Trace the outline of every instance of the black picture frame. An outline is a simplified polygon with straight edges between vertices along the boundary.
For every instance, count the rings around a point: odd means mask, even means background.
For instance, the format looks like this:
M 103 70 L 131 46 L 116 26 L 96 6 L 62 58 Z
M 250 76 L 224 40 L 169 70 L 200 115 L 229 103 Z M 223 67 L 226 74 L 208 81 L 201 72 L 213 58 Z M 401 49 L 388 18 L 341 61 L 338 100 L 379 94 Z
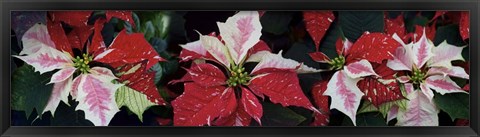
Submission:
M 148 0 L 138 0 L 134 2 L 130 0 L 46 0 L 2 0 L 0 5 L 2 20 L 0 24 L 2 28 L 0 40 L 2 43 L 0 56 L 2 64 L 0 73 L 1 79 L 0 87 L 1 91 L 1 106 L 0 121 L 1 137 L 29 136 L 33 137 L 72 136 L 142 136 L 175 136 L 182 137 L 186 136 L 209 137 L 230 136 L 234 137 L 241 136 L 274 136 L 278 137 L 289 136 L 379 136 L 439 136 L 464 137 L 479 136 L 479 116 L 478 95 L 479 84 L 471 84 L 470 127 L 464 127 L 14 127 L 10 126 L 10 85 L 11 81 L 10 70 L 10 11 L 17 10 L 467 10 L 471 12 L 470 45 L 471 70 L 470 75 L 470 83 L 478 83 L 478 59 L 479 30 L 478 26 L 480 1 L 474 0 L 333 0 L 329 1 L 325 0 L 201 0 L 164 0 L 160 1 Z

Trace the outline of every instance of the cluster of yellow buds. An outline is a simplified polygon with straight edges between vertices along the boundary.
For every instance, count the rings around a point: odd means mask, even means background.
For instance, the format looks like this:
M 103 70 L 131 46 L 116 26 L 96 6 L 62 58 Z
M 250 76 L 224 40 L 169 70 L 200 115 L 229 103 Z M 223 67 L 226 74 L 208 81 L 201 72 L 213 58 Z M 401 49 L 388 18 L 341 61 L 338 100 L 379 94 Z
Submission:
M 233 66 L 231 70 L 229 79 L 227 80 L 227 84 L 231 87 L 235 87 L 239 85 L 246 85 L 249 81 L 251 78 L 247 72 L 245 72 L 245 68 L 244 68 L 240 66 Z
M 88 65 L 93 59 L 93 57 L 92 56 L 88 56 L 88 54 L 84 53 L 82 58 L 79 56 L 77 56 L 77 57 L 73 59 L 74 63 L 74 67 L 81 71 L 83 73 L 88 73 L 90 69 L 89 65 Z
M 423 72 L 419 69 L 413 68 L 413 72 L 412 76 L 409 76 L 411 81 L 413 81 L 414 84 L 418 84 L 423 83 L 426 77 L 427 77 L 426 73 Z
M 341 56 L 337 57 L 328 62 L 331 66 L 332 70 L 338 70 L 342 69 L 345 63 L 345 57 Z

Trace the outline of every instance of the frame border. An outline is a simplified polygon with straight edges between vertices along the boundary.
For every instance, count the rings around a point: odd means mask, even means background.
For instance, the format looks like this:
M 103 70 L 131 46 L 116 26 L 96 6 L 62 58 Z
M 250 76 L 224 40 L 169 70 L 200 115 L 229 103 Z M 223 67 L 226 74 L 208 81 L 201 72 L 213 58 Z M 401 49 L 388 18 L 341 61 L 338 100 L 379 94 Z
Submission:
M 2 32 L 0 39 L 3 45 L 0 56 L 2 63 L 0 70 L 1 82 L 0 81 L 1 94 L 0 133 L 2 137 L 27 136 L 37 137 L 66 136 L 139 136 L 143 137 L 157 135 L 176 136 L 180 137 L 189 136 L 213 137 L 220 136 L 275 136 L 279 137 L 288 136 L 317 136 L 321 135 L 330 136 L 432 136 L 449 136 L 456 137 L 479 136 L 479 110 L 478 101 L 480 97 L 478 93 L 479 84 L 471 85 L 470 100 L 470 127 L 28 127 L 10 126 L 10 82 L 11 78 L 10 53 L 10 29 L 10 11 L 17 10 L 129 10 L 260 10 L 375 10 L 470 10 L 470 22 L 471 26 L 470 53 L 478 53 L 478 46 L 480 38 L 478 25 L 480 16 L 479 12 L 480 2 L 476 0 L 355 0 L 338 0 L 334 1 L 320 0 L 207 0 L 200 1 L 190 0 L 164 0 L 160 1 L 148 0 L 139 0 L 135 2 L 128 0 L 104 0 L 100 2 L 95 0 L 72 0 L 68 1 L 56 0 L 3 0 L 0 5 L 2 20 L 0 24 Z M 470 54 L 471 62 L 471 70 L 477 70 L 479 65 L 478 60 L 478 54 Z M 470 83 L 478 83 L 479 72 L 470 71 Z

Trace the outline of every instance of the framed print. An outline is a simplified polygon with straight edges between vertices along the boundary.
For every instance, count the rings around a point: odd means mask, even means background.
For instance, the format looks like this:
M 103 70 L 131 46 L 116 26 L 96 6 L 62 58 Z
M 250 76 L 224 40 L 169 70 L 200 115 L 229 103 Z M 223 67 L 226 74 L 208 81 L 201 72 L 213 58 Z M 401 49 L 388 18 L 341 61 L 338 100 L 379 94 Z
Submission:
M 432 2 L 428 1 L 303 1 L 262 1 L 140 1 L 136 2 L 122 1 L 115 2 L 77 1 L 66 2 L 56 1 L 2 1 L 2 60 L 3 64 L 2 73 L 2 136 L 323 136 L 478 136 L 478 98 L 476 79 L 478 32 L 478 2 L 473 0 Z

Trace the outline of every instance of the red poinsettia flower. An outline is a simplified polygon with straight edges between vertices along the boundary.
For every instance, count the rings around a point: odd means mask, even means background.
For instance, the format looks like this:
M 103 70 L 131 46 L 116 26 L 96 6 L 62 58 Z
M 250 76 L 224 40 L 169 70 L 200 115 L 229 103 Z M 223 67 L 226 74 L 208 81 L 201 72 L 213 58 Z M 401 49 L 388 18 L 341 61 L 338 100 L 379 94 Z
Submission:
M 265 95 L 274 103 L 279 103 L 285 106 L 297 106 L 317 111 L 303 93 L 300 87 L 296 72 L 314 72 L 319 71 L 292 60 L 283 58 L 280 54 L 272 54 L 266 44 L 259 40 L 262 27 L 259 20 L 259 16 L 258 12 L 252 12 L 242 11 L 227 19 L 225 23 L 217 22 L 221 38 L 210 36 L 200 36 L 200 40 L 182 45 L 184 49 L 180 56 L 183 61 L 190 60 L 195 60 L 194 63 L 183 80 L 185 88 L 185 92 L 172 102 L 174 110 L 174 124 L 182 126 L 193 126 L 212 125 L 245 126 L 250 125 L 252 118 L 261 124 L 261 118 L 263 115 L 263 109 L 258 97 L 263 99 Z M 259 62 L 251 72 L 247 72 L 244 67 L 244 62 Z
M 386 59 L 392 58 L 391 54 L 400 44 L 386 34 L 365 32 L 355 43 L 352 43 L 346 39 L 342 40 L 341 38 L 337 40 L 336 49 L 339 56 L 337 58 L 331 59 L 321 52 L 309 53 L 313 60 L 322 63 L 327 63 L 331 65 L 331 69 L 336 71 L 326 86 L 325 92 L 321 90 L 313 92 L 323 92 L 323 95 L 328 96 L 332 98 L 330 109 L 336 109 L 350 117 L 355 126 L 355 121 L 357 110 L 360 104 L 361 98 L 365 95 L 356 84 L 364 77 L 370 76 L 381 77 L 374 70 L 370 62 L 379 63 Z M 313 97 L 315 98 L 319 98 L 322 100 L 326 100 L 319 97 Z M 317 93 L 315 95 L 322 95 Z
M 146 69 L 152 66 L 157 62 L 162 60 L 155 51 L 144 38 L 142 34 L 127 34 L 125 30 L 121 31 L 109 47 L 106 47 L 101 35 L 101 31 L 106 20 L 102 18 L 95 21 L 94 27 L 87 25 L 88 16 L 92 13 L 87 11 L 83 12 L 55 12 L 51 13 L 51 18 L 46 25 L 40 24 L 36 24 L 27 31 L 22 38 L 24 47 L 19 56 L 14 56 L 33 66 L 41 74 L 59 69 L 52 77 L 50 83 L 54 83 L 52 94 L 43 113 L 49 111 L 53 114 L 61 100 L 68 104 L 68 94 L 80 102 L 76 109 L 85 111 L 85 118 L 89 120 L 96 126 L 106 126 L 119 109 L 115 101 L 115 93 L 122 84 L 112 83 L 113 80 L 118 80 L 111 70 L 105 67 L 92 65 L 95 62 L 104 63 L 116 68 L 122 64 L 134 63 L 145 60 L 147 61 Z M 86 47 L 86 52 L 80 55 L 74 54 L 73 49 L 77 49 L 81 51 L 85 48 L 81 45 L 86 44 L 91 31 L 81 31 L 84 30 L 93 30 L 93 37 Z M 74 30 L 66 36 L 60 21 L 73 26 Z M 157 95 L 156 102 L 164 102 Z

